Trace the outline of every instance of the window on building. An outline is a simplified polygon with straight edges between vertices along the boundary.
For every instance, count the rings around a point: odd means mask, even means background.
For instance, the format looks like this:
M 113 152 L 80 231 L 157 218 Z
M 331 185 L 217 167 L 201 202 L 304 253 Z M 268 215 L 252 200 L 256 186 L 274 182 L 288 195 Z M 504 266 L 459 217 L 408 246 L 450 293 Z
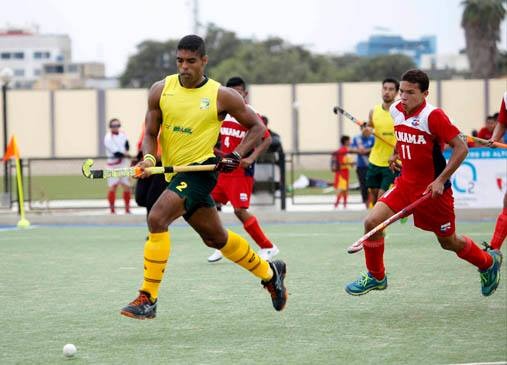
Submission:
M 42 71 L 40 70 L 42 69 L 34 69 L 34 76 L 40 76 Z
M 10 59 L 11 57 L 11 53 L 7 52 L 3 52 L 0 54 L 0 58 L 3 59 Z
M 60 74 L 64 73 L 64 66 L 62 65 L 45 65 L 44 68 L 46 74 Z
M 79 69 L 78 71 L 78 65 L 74 64 L 69 64 L 68 67 L 67 71 L 70 73 L 78 73 Z
M 24 59 L 24 52 L 14 52 L 13 54 L 13 58 L 18 60 L 23 59 Z
M 44 51 L 37 51 L 33 53 L 33 58 L 36 59 L 49 59 L 50 57 L 50 52 Z
M 24 77 L 25 75 L 25 70 L 23 69 L 14 69 L 14 76 L 19 77 Z

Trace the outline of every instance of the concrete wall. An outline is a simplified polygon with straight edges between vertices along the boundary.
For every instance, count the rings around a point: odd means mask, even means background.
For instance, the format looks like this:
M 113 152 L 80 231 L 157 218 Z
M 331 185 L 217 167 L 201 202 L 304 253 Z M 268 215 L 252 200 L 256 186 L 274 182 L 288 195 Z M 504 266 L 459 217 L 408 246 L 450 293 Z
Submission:
M 95 90 L 60 90 L 56 91 L 8 90 L 8 135 L 16 134 L 23 157 L 92 157 L 103 154 L 102 143 L 108 120 L 113 117 L 119 118 L 129 138 L 134 154 L 146 110 L 147 100 L 147 89 L 112 89 L 107 91 Z M 270 128 L 280 134 L 286 151 L 325 151 L 337 148 L 340 134 L 353 136 L 359 133 L 358 127 L 344 117 L 333 115 L 332 108 L 340 103 L 347 111 L 361 120 L 366 120 L 372 107 L 381 101 L 381 82 L 355 83 L 256 85 L 250 87 L 249 101 L 258 112 L 269 117 Z M 490 80 L 449 80 L 430 83 L 429 103 L 442 107 L 461 130 L 468 134 L 474 129 L 480 129 L 487 115 L 498 111 L 503 93 L 507 90 L 507 78 Z M 0 132 L 3 136 L 3 122 L 0 126 Z M 3 102 L 0 97 L 0 111 Z

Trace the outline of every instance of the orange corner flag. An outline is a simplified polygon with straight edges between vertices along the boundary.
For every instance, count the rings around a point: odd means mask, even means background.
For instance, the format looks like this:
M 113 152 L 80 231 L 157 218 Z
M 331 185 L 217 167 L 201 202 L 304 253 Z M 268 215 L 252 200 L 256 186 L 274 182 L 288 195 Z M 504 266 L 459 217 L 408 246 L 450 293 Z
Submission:
M 20 156 L 19 151 L 17 143 L 15 136 L 11 136 L 10 140 L 5 153 L 3 157 L 3 161 L 6 161 L 13 157 L 14 157 L 19 160 Z

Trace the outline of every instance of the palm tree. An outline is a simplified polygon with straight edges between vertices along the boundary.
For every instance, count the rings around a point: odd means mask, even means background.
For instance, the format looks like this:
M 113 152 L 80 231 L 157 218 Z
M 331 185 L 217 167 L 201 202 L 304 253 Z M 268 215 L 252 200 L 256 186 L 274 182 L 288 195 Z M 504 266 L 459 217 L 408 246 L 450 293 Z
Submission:
M 506 0 L 465 0 L 461 2 L 464 7 L 461 24 L 465 31 L 466 51 L 470 64 L 473 77 L 487 78 L 492 77 L 496 74 L 497 48 L 497 43 L 500 39 L 500 25 L 505 16 L 506 12 L 503 4 L 507 2 Z

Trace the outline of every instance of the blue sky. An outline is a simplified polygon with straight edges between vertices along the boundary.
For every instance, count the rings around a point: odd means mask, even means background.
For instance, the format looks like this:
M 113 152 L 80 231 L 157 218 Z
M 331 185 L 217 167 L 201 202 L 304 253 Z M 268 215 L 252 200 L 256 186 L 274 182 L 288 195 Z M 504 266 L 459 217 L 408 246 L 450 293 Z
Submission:
M 465 46 L 464 34 L 460 24 L 462 11 L 461 0 L 386 0 L 382 1 L 368 0 L 314 0 L 310 1 L 270 0 L 235 1 L 231 0 L 199 0 L 199 21 L 205 24 L 211 22 L 223 28 L 234 31 L 241 37 L 255 38 L 261 40 L 271 36 L 279 36 L 295 44 L 305 45 L 310 50 L 322 53 L 342 53 L 354 50 L 357 43 L 378 32 L 401 35 L 407 39 L 415 39 L 425 35 L 437 35 L 437 53 L 456 53 Z M 41 33 L 67 33 L 72 39 L 73 60 L 78 62 L 89 61 L 100 61 L 105 63 L 107 76 L 117 75 L 124 70 L 128 56 L 135 53 L 136 45 L 146 39 L 163 40 L 180 37 L 193 32 L 193 0 L 146 0 L 142 1 L 120 0 L 4 0 L 9 6 L 3 6 L 0 15 L 0 28 L 7 25 L 22 26 L 37 24 Z M 507 25 L 505 20 L 502 25 L 502 38 L 498 48 L 507 49 Z

